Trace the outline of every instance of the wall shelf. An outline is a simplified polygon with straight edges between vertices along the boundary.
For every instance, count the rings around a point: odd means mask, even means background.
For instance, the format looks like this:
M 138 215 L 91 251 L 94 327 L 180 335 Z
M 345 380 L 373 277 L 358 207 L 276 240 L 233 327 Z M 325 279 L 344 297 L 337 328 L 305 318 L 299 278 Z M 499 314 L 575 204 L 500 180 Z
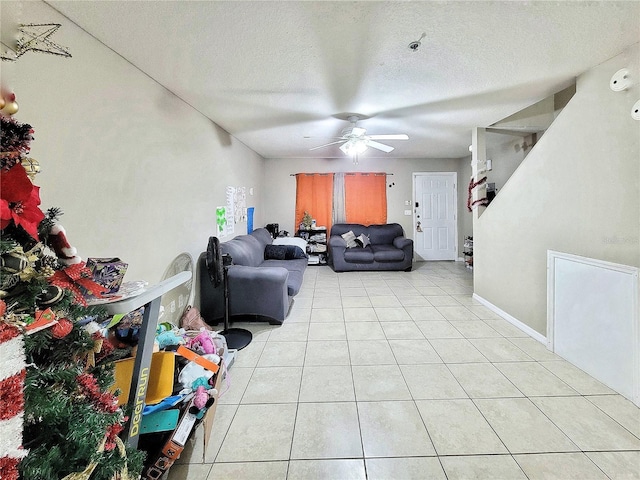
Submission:
M 308 229 L 300 229 L 296 232 L 296 236 L 304 239 L 308 242 L 307 249 L 307 253 L 309 257 L 308 265 L 323 265 L 327 263 L 327 227 L 313 227 Z

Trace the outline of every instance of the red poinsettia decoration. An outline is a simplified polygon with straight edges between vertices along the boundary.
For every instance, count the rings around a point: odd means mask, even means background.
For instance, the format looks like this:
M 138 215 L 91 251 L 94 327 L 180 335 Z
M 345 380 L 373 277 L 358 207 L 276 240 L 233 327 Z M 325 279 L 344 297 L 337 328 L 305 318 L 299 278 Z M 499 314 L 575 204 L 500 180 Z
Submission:
M 13 221 L 14 225 L 22 227 L 31 237 L 38 241 L 38 226 L 45 216 L 39 207 L 40 203 L 39 187 L 35 186 L 28 177 L 25 168 L 20 164 L 16 164 L 8 170 L 2 170 L 0 173 L 0 229 L 4 229 Z

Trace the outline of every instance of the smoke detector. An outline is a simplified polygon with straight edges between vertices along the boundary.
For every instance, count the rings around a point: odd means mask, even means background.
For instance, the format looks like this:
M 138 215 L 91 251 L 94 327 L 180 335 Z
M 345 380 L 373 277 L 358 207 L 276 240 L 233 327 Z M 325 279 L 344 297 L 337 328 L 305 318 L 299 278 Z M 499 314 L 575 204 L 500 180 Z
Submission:
M 408 48 L 413 51 L 415 52 L 416 51 L 420 48 L 421 44 L 421 41 L 426 35 L 424 32 L 419 39 L 410 43 L 409 42 Z

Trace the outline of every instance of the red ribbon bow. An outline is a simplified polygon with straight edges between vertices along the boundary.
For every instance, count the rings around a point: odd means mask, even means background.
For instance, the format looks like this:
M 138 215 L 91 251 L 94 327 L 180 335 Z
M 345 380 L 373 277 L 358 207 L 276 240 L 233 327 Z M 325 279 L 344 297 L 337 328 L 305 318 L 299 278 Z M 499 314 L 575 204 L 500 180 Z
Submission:
M 82 288 L 89 295 L 102 299 L 103 294 L 107 292 L 107 289 L 93 280 L 92 272 L 86 266 L 85 261 L 80 263 L 69 266 L 55 272 L 53 276 L 48 279 L 50 283 L 64 289 L 68 289 L 72 292 L 77 303 L 87 307 L 87 303 Z

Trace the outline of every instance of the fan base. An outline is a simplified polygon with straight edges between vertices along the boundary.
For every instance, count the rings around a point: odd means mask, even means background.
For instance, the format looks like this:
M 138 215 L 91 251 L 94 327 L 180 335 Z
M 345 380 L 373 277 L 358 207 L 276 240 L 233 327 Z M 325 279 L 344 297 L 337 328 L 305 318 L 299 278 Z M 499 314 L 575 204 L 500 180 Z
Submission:
M 225 337 L 227 344 L 227 348 L 232 349 L 241 350 L 251 343 L 252 339 L 252 332 L 248 330 L 244 329 L 236 328 L 230 328 L 219 332 L 219 333 Z

